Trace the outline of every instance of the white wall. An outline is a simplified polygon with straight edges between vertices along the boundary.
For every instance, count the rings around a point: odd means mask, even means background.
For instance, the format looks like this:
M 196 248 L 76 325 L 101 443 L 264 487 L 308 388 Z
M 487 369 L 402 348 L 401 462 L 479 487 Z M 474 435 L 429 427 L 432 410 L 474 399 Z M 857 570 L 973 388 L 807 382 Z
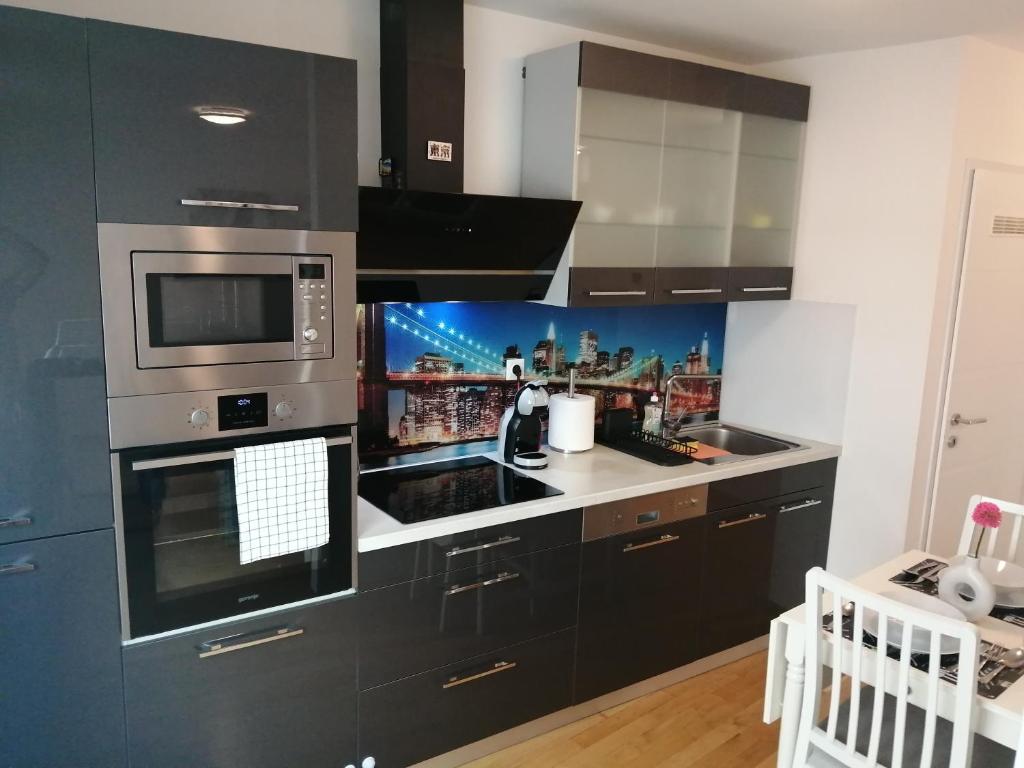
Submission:
M 848 396 L 842 436 L 843 452 L 837 483 L 829 567 L 842 574 L 855 574 L 903 551 L 938 270 L 954 136 L 961 45 L 955 39 L 881 49 L 805 58 L 759 67 L 760 72 L 811 84 L 812 92 L 796 248 L 794 300 L 841 303 L 856 307 Z
M 377 0 L 4 0 L 5 4 L 69 14 L 353 58 L 358 61 L 359 114 L 359 181 L 365 185 L 378 185 L 377 162 L 380 152 L 379 48 L 379 5 Z M 531 53 L 582 39 L 669 56 L 720 64 L 714 60 L 657 46 L 473 6 L 465 6 L 466 119 L 465 126 L 465 188 L 467 192 L 517 195 L 520 187 L 523 58 Z

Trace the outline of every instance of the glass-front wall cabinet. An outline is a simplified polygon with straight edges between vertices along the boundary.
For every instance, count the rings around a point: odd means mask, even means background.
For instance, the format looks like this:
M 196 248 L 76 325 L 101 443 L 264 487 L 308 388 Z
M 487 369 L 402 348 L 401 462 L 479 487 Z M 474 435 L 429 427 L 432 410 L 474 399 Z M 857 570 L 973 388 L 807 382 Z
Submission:
M 574 198 L 584 201 L 575 230 L 573 267 L 671 267 L 790 266 L 804 126 L 803 122 L 581 87 Z

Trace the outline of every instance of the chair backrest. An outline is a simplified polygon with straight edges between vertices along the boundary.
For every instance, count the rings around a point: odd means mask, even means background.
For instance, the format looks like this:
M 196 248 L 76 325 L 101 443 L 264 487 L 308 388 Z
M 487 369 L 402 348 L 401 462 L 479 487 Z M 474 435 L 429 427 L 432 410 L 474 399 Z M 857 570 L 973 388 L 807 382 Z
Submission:
M 928 643 L 927 686 L 923 700 L 916 694 L 915 703 L 925 711 L 920 766 L 930 768 L 935 747 L 940 685 L 950 685 L 940 680 L 940 651 L 942 635 L 958 640 L 959 670 L 955 691 L 955 711 L 945 713 L 953 728 L 948 766 L 969 766 L 973 739 L 979 647 L 977 629 L 971 624 L 922 610 L 859 588 L 816 567 L 806 576 L 805 633 L 806 675 L 798 735 L 795 765 L 803 767 L 813 746 L 844 765 L 858 768 L 879 767 L 879 751 L 892 754 L 891 768 L 917 768 L 903 765 L 911 671 L 912 638 Z M 899 644 L 898 658 L 891 658 L 864 642 L 865 619 L 869 625 L 877 625 L 877 647 L 884 649 L 890 644 Z M 820 725 L 825 664 L 830 667 L 827 721 L 823 729 Z M 886 708 L 886 692 L 896 700 L 891 742 L 883 744 L 883 722 L 892 712 L 892 699 Z M 874 686 L 870 723 L 862 722 L 862 697 L 873 695 L 865 685 Z M 841 695 L 847 681 L 850 697 L 846 722 L 841 724 Z M 852 627 L 852 640 L 843 640 L 841 630 L 845 605 Z M 835 620 L 832 633 L 821 628 L 835 606 Z M 945 754 L 940 754 L 938 764 L 946 765 Z M 865 725 L 869 725 L 869 738 L 865 741 Z
M 995 503 L 1003 513 L 1003 521 L 999 528 L 986 531 L 981 550 L 981 554 L 1012 562 L 1017 562 L 1018 553 L 1024 555 L 1019 546 L 1024 522 L 1024 505 L 975 494 L 969 500 L 957 554 L 967 554 L 971 546 L 976 527 L 971 515 L 978 503 L 985 501 Z

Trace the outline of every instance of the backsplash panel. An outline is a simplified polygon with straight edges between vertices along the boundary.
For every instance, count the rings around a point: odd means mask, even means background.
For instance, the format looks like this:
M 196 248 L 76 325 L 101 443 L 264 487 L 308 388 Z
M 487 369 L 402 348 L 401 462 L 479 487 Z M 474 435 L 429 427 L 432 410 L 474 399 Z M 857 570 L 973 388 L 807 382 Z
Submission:
M 495 439 L 502 413 L 511 402 L 517 385 L 504 379 L 505 358 L 522 357 L 527 365 L 524 380 L 547 379 L 550 393 L 566 390 L 568 378 L 567 364 L 576 363 L 578 390 L 597 396 L 597 420 L 608 407 L 634 407 L 639 413 L 653 391 L 664 392 L 665 380 L 676 372 L 689 377 L 674 388 L 670 412 L 694 423 L 718 418 L 727 304 L 676 305 L 643 307 L 565 308 L 522 302 L 499 303 L 371 304 L 357 307 L 359 375 L 360 457 L 365 461 L 448 446 L 451 453 L 479 453 L 492 448 L 479 442 Z

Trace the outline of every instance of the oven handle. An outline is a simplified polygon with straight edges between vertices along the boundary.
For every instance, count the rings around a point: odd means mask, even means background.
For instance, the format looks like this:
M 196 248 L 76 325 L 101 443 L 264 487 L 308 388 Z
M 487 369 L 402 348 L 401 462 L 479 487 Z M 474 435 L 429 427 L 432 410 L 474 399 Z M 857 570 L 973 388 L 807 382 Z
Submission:
M 282 626 L 266 630 L 236 635 L 203 642 L 197 648 L 199 658 L 207 658 L 293 637 L 304 634 L 304 628 L 292 626 Z
M 132 471 L 139 471 L 219 461 L 234 460 L 234 451 L 217 451 L 204 453 L 136 461 L 132 462 Z M 346 444 L 350 444 L 354 441 L 351 436 L 327 438 L 325 443 L 329 447 Z

